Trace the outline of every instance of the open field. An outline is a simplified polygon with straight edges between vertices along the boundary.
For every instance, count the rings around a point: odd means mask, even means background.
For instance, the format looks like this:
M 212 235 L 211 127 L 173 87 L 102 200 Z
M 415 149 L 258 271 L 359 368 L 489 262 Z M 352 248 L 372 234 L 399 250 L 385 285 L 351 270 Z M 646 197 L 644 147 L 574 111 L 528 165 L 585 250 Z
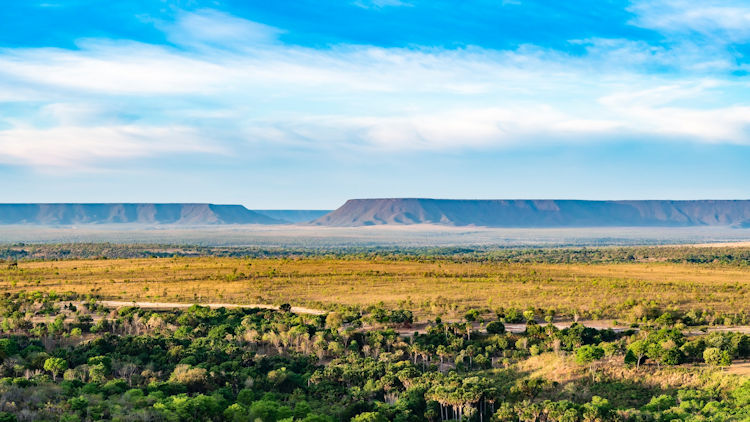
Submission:
M 625 318 L 644 309 L 639 303 L 649 301 L 661 308 L 708 310 L 725 313 L 750 313 L 750 267 L 732 265 L 675 263 L 571 264 L 431 261 L 345 258 L 282 258 L 264 259 L 201 257 L 197 258 L 163 258 L 19 262 L 18 267 L 0 268 L 0 290 L 7 292 L 35 290 L 64 292 L 93 293 L 109 300 L 166 302 L 266 303 L 327 308 L 338 304 L 366 306 L 382 302 L 389 308 L 404 307 L 428 316 L 458 314 L 469 308 L 494 309 L 498 307 L 553 309 L 559 314 L 572 316 L 574 312 L 589 318 Z

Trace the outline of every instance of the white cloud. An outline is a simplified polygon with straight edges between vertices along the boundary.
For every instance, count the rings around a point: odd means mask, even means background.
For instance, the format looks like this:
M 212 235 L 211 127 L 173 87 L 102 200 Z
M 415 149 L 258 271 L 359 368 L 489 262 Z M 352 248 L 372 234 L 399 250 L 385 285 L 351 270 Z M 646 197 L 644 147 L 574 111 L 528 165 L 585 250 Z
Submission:
M 179 127 L 160 127 L 154 128 L 134 126 L 87 127 L 59 126 L 48 129 L 26 128 L 16 128 L 0 131 L 0 163 L 12 165 L 26 165 L 44 169 L 72 169 L 87 170 L 96 169 L 112 161 L 136 158 L 151 157 L 166 154 L 205 153 L 221 153 L 218 147 L 209 147 L 201 143 L 195 129 Z
M 479 109 L 467 108 L 428 114 L 415 114 L 397 117 L 357 117 L 323 116 L 268 122 L 253 122 L 244 135 L 249 139 L 283 145 L 309 146 L 386 151 L 411 150 L 441 150 L 461 148 L 492 148 L 536 144 L 593 142 L 611 139 L 655 139 L 709 143 L 729 143 L 750 145 L 750 107 L 732 106 L 706 110 L 625 102 L 620 103 L 612 97 L 602 101 L 608 103 L 606 112 L 592 118 L 579 111 L 567 112 L 558 107 L 547 106 Z
M 120 95 L 125 94 L 151 94 L 192 93 L 210 89 L 220 84 L 220 80 L 210 77 L 210 75 L 222 76 L 224 68 L 220 65 L 174 52 L 161 47 L 129 42 L 104 42 L 91 41 L 81 44 L 82 50 L 64 50 L 51 48 L 0 50 L 0 76 L 25 83 L 29 87 L 37 87 L 37 93 L 43 97 L 47 96 L 46 89 L 67 90 L 77 96 L 88 93 Z
M 518 144 L 534 141 L 534 137 L 542 135 L 573 140 L 582 135 L 604 134 L 619 126 L 620 122 L 591 119 L 580 119 L 549 106 L 538 106 L 531 108 L 504 109 L 500 108 L 478 108 L 458 109 L 426 114 L 417 114 L 395 117 L 376 117 L 358 116 L 352 117 L 330 116 L 271 122 L 254 122 L 247 133 L 252 139 L 276 142 L 290 141 L 297 144 L 326 141 L 339 147 L 395 150 L 427 150 L 461 148 L 470 148 Z
M 733 106 L 708 110 L 689 109 L 676 107 L 669 107 L 653 108 L 636 106 L 622 109 L 624 119 L 627 119 L 628 127 L 635 129 L 644 134 L 658 137 L 662 135 L 674 138 L 690 139 L 710 143 L 732 143 L 750 145 L 750 107 L 744 106 Z
M 537 142 L 592 142 L 628 136 L 643 138 L 750 144 L 747 130 L 750 90 L 745 82 L 723 78 L 734 65 L 729 54 L 707 54 L 696 46 L 682 44 L 674 48 L 621 39 L 592 39 L 572 41 L 585 46 L 586 54 L 576 56 L 528 45 L 509 51 L 494 51 L 473 47 L 452 50 L 433 48 L 382 48 L 360 45 L 341 45 L 319 50 L 280 43 L 277 29 L 213 11 L 183 13 L 175 24 L 159 24 L 178 47 L 157 46 L 127 41 L 82 40 L 76 50 L 37 48 L 0 50 L 0 102 L 25 104 L 29 110 L 0 120 L 0 163 L 64 167 L 97 165 L 112 160 L 185 152 L 221 153 L 227 139 L 264 143 L 263 148 L 294 146 L 392 151 L 402 149 L 491 148 Z
M 193 47 L 232 48 L 241 48 L 245 46 L 266 43 L 274 43 L 283 32 L 277 28 L 239 18 L 215 10 L 205 9 L 192 12 L 182 12 L 174 23 L 167 23 L 161 22 L 156 24 L 168 34 L 168 39 L 176 44 Z
M 737 42 L 750 40 L 750 6 L 746 1 L 716 0 L 695 1 L 689 0 L 637 0 L 632 3 L 629 10 L 638 16 L 631 22 L 635 25 L 668 33 L 678 33 L 694 32 L 709 36 L 716 42 Z

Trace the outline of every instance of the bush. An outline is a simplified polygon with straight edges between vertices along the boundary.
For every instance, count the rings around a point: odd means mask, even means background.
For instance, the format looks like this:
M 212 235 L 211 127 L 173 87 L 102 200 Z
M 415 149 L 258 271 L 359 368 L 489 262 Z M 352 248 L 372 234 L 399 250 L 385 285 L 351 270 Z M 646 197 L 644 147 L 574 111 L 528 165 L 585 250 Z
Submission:
M 465 313 L 464 318 L 466 321 L 473 322 L 478 320 L 479 316 L 479 311 L 475 309 L 471 309 Z
M 750 406 L 750 380 L 746 380 L 743 384 L 732 392 L 732 396 L 736 402 L 736 405 L 741 407 L 744 406 Z
M 352 418 L 350 422 L 387 422 L 386 418 L 380 414 L 376 412 L 364 412 Z
M 624 363 L 629 366 L 635 366 L 637 363 L 637 358 L 635 354 L 634 354 L 632 350 L 628 349 L 624 357 Z
M 273 422 L 293 416 L 292 410 L 286 406 L 281 406 L 278 402 L 267 400 L 261 400 L 253 403 L 250 407 L 251 420 L 260 420 L 264 422 Z
M 502 322 L 498 321 L 493 321 L 488 324 L 487 323 L 486 329 L 489 334 L 501 334 L 505 333 L 505 326 Z
M 109 381 L 101 387 L 101 392 L 105 394 L 105 396 L 109 396 L 124 393 L 127 389 L 127 383 L 123 380 L 118 379 L 114 380 Z
M 523 321 L 523 317 L 522 313 L 518 310 L 514 308 L 510 308 L 505 314 L 503 318 L 505 322 L 510 323 L 519 323 Z
M 677 405 L 675 398 L 669 395 L 660 395 L 652 398 L 648 404 L 644 406 L 644 409 L 652 412 L 659 411 L 663 411 L 675 406 Z

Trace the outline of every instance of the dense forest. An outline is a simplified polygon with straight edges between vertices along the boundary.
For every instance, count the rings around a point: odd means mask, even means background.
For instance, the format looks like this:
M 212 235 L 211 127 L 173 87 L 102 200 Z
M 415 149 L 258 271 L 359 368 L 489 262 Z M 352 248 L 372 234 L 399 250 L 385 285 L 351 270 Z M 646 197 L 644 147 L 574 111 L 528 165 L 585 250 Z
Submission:
M 599 330 L 577 324 L 561 329 L 538 319 L 534 314 L 500 309 L 491 319 L 470 310 L 461 320 L 445 321 L 438 317 L 413 330 L 413 313 L 407 309 L 386 309 L 376 305 L 361 310 L 346 306 L 321 315 L 293 314 L 287 304 L 277 310 L 211 308 L 195 306 L 182 310 L 147 310 L 134 307 L 106 308 L 93 297 L 54 293 L 24 292 L 5 295 L 0 302 L 0 359 L 0 421 L 301 421 L 669 421 L 748 420 L 750 416 L 750 378 L 740 371 L 750 356 L 750 335 L 728 331 L 704 333 L 688 331 L 680 321 L 665 319 L 625 331 Z M 520 332 L 510 332 L 505 325 L 520 319 L 526 324 Z

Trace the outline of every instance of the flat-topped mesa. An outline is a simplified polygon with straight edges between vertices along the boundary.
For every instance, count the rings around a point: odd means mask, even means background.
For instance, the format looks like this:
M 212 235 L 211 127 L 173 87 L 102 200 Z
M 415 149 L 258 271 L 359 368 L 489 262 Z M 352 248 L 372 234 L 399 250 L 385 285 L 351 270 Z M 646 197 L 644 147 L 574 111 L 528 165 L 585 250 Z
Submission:
M 584 227 L 666 227 L 721 226 L 750 227 L 750 200 L 634 200 L 612 201 L 564 200 L 462 200 L 403 198 L 386 198 L 382 199 L 352 199 L 336 210 L 314 221 L 313 224 L 325 226 L 348 226 L 430 224 L 438 224 L 456 226 L 515 227 L 521 228 Z
M 183 225 L 257 224 L 279 224 L 284 222 L 247 209 L 241 205 L 219 205 L 203 203 L 170 203 L 166 204 L 146 203 L 33 203 L 29 204 L 0 204 L 0 224 L 74 225 L 89 224 L 118 224 L 122 223 L 156 225 L 168 224 Z

